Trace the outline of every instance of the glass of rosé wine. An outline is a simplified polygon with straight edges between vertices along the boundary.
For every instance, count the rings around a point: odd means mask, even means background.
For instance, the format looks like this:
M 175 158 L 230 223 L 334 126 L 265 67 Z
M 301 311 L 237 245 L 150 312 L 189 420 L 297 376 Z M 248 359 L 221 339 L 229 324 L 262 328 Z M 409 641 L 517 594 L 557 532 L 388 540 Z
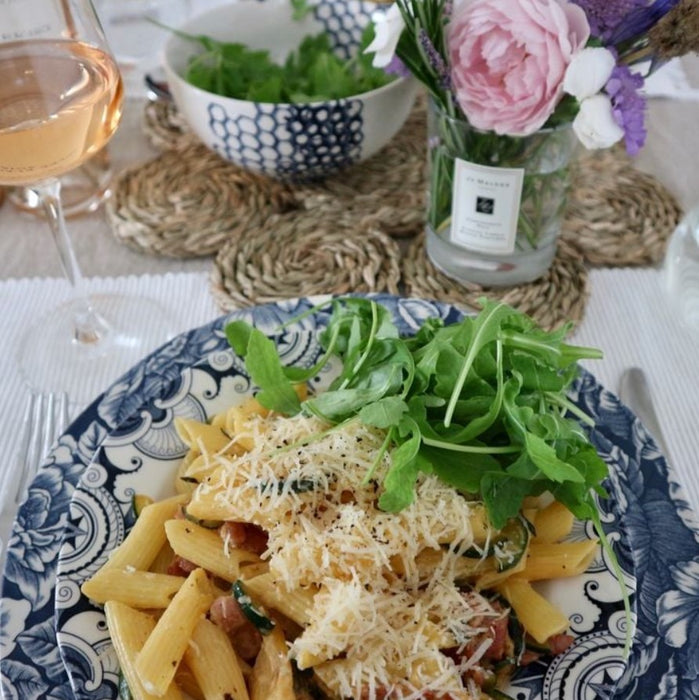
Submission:
M 44 391 L 67 391 L 74 402 L 91 399 L 92 383 L 85 377 L 100 377 L 102 389 L 152 349 L 172 336 L 175 330 L 169 312 L 153 300 L 117 294 L 88 296 L 65 223 L 60 196 L 60 177 L 93 157 L 108 143 L 120 122 L 123 94 L 122 80 L 90 0 L 0 0 L 0 186 L 29 186 L 42 202 L 65 275 L 73 287 L 72 300 L 43 317 L 32 322 L 19 344 L 19 370 L 32 388 Z

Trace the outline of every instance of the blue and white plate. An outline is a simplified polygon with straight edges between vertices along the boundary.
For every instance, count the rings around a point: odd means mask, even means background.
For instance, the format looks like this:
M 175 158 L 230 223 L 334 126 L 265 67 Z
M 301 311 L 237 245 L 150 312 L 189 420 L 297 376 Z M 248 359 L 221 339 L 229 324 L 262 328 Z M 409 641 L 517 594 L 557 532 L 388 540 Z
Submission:
M 136 491 L 163 496 L 172 485 L 173 466 L 185 451 L 171 427 L 174 415 L 206 418 L 251 389 L 240 360 L 230 350 L 221 329 L 229 319 L 244 318 L 270 334 L 283 322 L 311 308 L 318 300 L 302 299 L 242 310 L 178 337 L 135 366 L 82 414 L 61 438 L 34 481 L 12 532 L 3 584 L 0 669 L 3 697 L 30 700 L 37 698 L 115 698 L 116 668 L 101 612 L 79 595 L 79 585 L 121 540 L 131 524 L 130 497 Z M 573 392 L 572 399 L 598 421 L 591 439 L 610 466 L 610 499 L 602 504 L 603 519 L 627 575 L 627 585 L 638 587 L 634 600 L 637 626 L 632 654 L 626 662 L 621 655 L 624 632 L 618 588 L 602 558 L 580 580 L 557 584 L 552 593 L 569 614 L 577 639 L 569 652 L 545 663 L 534 664 L 516 678 L 510 691 L 517 698 L 571 699 L 639 696 L 688 699 L 699 694 L 699 525 L 655 444 L 632 414 L 585 372 Z M 461 312 L 448 305 L 378 294 L 375 298 L 389 308 L 402 332 L 411 332 L 428 316 L 441 316 L 447 322 L 458 320 Z M 279 343 L 287 362 L 312 362 L 317 350 L 313 332 L 327 321 L 327 312 L 315 312 L 280 336 Z

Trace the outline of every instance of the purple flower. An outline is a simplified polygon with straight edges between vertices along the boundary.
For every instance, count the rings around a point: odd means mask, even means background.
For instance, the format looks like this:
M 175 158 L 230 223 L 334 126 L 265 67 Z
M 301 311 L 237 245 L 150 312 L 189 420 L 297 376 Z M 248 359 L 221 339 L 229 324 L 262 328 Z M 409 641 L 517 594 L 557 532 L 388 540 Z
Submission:
M 572 0 L 584 10 L 589 23 L 592 36 L 599 37 L 605 37 L 618 27 L 628 14 L 647 4 L 646 0 Z
M 401 77 L 407 77 L 411 75 L 409 70 L 398 56 L 394 54 L 391 60 L 384 68 L 384 72 L 391 75 L 395 75 Z
M 646 138 L 645 119 L 645 113 L 646 101 L 640 91 L 644 84 L 643 76 L 632 72 L 627 65 L 617 65 L 612 72 L 611 76 L 605 87 L 605 91 L 611 99 L 613 115 L 616 122 L 624 131 L 625 142 L 627 153 L 632 156 L 637 155 L 643 146 Z
M 436 75 L 442 89 L 448 91 L 451 87 L 451 78 L 448 67 L 444 59 L 436 49 L 425 29 L 421 28 L 418 36 L 421 47 L 428 61 L 428 63 Z
M 612 45 L 617 45 L 623 42 L 643 36 L 652 27 L 680 1 L 678 0 L 655 0 L 650 5 L 645 2 L 636 2 L 637 7 L 630 12 L 623 19 L 623 23 L 616 25 L 613 31 L 609 32 L 605 37 Z M 610 5 L 613 4 L 607 0 Z

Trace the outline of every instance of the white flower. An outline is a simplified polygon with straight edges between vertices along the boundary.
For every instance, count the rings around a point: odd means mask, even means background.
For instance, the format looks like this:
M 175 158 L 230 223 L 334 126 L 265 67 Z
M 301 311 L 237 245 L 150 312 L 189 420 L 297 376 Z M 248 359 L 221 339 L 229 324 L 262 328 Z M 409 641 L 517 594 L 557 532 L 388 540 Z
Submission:
M 405 26 L 403 16 L 398 6 L 394 4 L 384 13 L 377 13 L 373 16 L 375 36 L 369 46 L 365 49 L 365 53 L 376 52 L 372 63 L 374 67 L 383 68 L 390 63 L 394 55 L 401 34 Z
M 608 49 L 600 47 L 588 47 L 583 49 L 574 56 L 567 69 L 564 77 L 563 86 L 564 91 L 581 101 L 596 94 L 601 91 L 608 81 L 616 63 L 615 57 Z
M 614 119 L 611 100 L 605 94 L 596 94 L 583 100 L 578 113 L 572 124 L 574 131 L 581 142 L 587 149 L 598 149 L 610 147 L 624 136 L 624 132 Z

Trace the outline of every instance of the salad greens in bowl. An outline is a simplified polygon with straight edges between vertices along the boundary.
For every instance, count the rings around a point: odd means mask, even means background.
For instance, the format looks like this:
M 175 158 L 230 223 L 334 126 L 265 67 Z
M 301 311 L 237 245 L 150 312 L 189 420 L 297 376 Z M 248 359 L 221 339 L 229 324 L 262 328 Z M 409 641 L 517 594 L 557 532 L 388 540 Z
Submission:
M 371 66 L 371 56 L 363 53 L 372 37 L 372 13 L 386 11 L 380 4 L 343 0 L 237 0 L 190 19 L 184 26 L 172 31 L 164 51 L 164 69 L 175 104 L 191 128 L 204 144 L 235 165 L 283 180 L 305 180 L 321 178 L 374 155 L 397 133 L 411 112 L 417 85 L 409 78 L 390 75 Z

